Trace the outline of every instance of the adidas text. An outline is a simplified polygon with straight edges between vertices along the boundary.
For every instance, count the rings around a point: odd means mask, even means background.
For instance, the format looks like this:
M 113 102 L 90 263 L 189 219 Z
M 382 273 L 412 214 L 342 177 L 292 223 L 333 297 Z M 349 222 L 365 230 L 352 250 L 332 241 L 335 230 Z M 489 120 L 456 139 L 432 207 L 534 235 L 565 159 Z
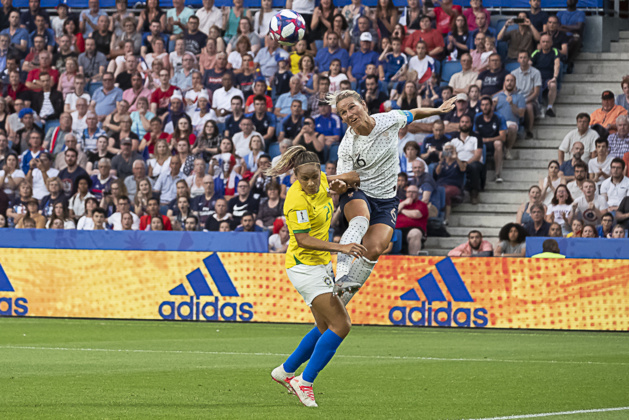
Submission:
M 431 326 L 435 326 L 448 327 L 452 326 L 461 327 L 469 327 L 473 326 L 479 328 L 487 327 L 488 321 L 488 311 L 484 308 L 458 308 L 453 311 L 452 306 L 452 302 L 447 302 L 447 306 L 434 307 L 425 301 L 421 301 L 421 306 L 410 307 L 396 306 L 392 308 L 389 313 L 389 321 L 394 325 Z
M 240 303 L 228 302 L 219 305 L 219 298 L 215 297 L 213 301 L 201 301 L 194 296 L 190 296 L 189 300 L 178 303 L 171 301 L 165 301 L 160 304 L 159 309 L 159 314 L 163 319 L 170 320 L 181 319 L 181 320 L 234 321 L 248 322 L 252 320 L 254 315 L 253 310 L 253 304 L 249 302 Z

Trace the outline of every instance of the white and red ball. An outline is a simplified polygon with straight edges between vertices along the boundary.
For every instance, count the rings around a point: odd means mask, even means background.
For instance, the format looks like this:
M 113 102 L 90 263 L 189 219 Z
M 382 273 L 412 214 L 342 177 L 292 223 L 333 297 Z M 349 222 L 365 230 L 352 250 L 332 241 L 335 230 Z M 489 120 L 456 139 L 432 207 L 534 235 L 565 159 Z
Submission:
M 290 46 L 295 44 L 304 37 L 306 29 L 306 25 L 302 16 L 298 13 L 292 10 L 287 9 L 283 9 L 274 16 L 272 18 L 269 25 L 269 32 L 281 45 Z

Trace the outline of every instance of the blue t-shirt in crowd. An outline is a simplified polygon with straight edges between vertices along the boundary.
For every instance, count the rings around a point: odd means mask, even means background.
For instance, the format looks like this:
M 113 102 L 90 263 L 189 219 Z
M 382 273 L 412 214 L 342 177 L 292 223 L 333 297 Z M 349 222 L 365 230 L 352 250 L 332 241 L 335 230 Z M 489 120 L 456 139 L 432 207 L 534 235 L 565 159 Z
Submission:
M 507 100 L 507 96 L 504 92 L 500 92 L 494 96 L 498 98 L 497 106 L 496 104 L 495 112 L 502 116 L 508 121 L 514 122 L 519 124 L 520 118 L 514 114 L 511 105 Z M 523 95 L 519 93 L 515 92 L 511 94 L 512 102 L 517 108 L 521 109 L 525 109 L 526 105 L 526 101 Z
M 574 176 L 575 173 L 573 164 L 572 163 L 572 159 L 570 159 L 566 161 L 560 166 L 560 171 L 566 176 Z
M 319 72 L 329 71 L 330 64 L 332 60 L 337 59 L 341 60 L 341 68 L 347 69 L 349 62 L 349 55 L 347 50 L 339 48 L 334 53 L 330 53 L 328 48 L 321 48 L 317 53 L 315 59 L 315 65 L 318 69 Z
M 499 136 L 501 130 L 507 130 L 506 120 L 501 114 L 494 113 L 492 117 L 489 121 L 485 121 L 483 114 L 479 113 L 475 118 L 474 122 L 474 126 L 473 130 L 477 133 L 483 138 L 491 138 Z
M 338 115 L 331 113 L 328 117 L 321 115 L 315 118 L 315 131 L 326 136 L 333 136 L 338 135 L 339 137 L 343 134 L 341 129 L 342 123 L 340 118 Z
M 531 57 L 532 62 L 534 67 L 540 71 L 543 81 L 545 81 L 553 78 L 554 74 L 554 67 L 555 59 L 559 57 L 559 53 L 557 49 L 553 48 L 547 53 L 542 52 L 544 51 L 538 50 L 534 51 Z
M 394 53 L 390 53 L 386 55 L 385 60 L 381 64 L 383 65 L 386 79 L 392 78 L 404 65 L 408 64 L 408 60 L 405 54 L 401 52 L 398 57 L 395 57 Z
M 365 71 L 368 64 L 378 65 L 378 61 L 379 55 L 375 51 L 371 51 L 364 53 L 361 51 L 357 51 L 350 57 L 350 63 L 352 76 L 360 81 L 365 75 Z

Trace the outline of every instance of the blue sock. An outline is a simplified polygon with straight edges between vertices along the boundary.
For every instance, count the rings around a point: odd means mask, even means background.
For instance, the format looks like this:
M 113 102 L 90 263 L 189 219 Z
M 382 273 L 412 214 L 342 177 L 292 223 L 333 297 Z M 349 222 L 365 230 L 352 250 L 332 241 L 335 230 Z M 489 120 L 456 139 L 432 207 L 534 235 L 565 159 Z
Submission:
M 314 381 L 321 370 L 327 365 L 334 355 L 337 349 L 344 340 L 331 330 L 327 329 L 323 334 L 317 343 L 311 358 L 302 375 L 303 380 L 309 382 L 314 382 Z
M 294 372 L 305 362 L 309 359 L 313 353 L 316 344 L 322 334 L 315 325 L 315 327 L 305 335 L 296 349 L 283 364 L 284 370 L 288 373 Z

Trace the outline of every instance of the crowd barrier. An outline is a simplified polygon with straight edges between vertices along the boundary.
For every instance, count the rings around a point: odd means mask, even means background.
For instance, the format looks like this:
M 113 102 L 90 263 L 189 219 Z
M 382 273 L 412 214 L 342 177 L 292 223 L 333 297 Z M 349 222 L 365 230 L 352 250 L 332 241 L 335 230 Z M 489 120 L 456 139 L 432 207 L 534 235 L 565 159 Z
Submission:
M 82 318 L 307 323 L 314 322 L 311 313 L 286 276 L 283 255 L 272 254 L 148 251 L 129 251 L 1 248 L 0 253 L 0 316 L 78 317 Z M 629 260 L 551 260 L 503 258 L 460 258 L 383 256 L 367 283 L 348 305 L 353 324 L 423 326 L 465 328 L 505 328 L 628 331 L 629 325 Z
M 551 238 L 556 240 L 560 248 L 561 254 L 569 258 L 617 259 L 629 259 L 629 239 L 585 238 Z M 549 238 L 530 237 L 526 237 L 526 256 L 528 257 L 542 252 L 542 243 Z
M 483 5 L 487 8 L 518 8 L 526 9 L 530 8 L 529 0 L 484 0 Z M 80 9 L 84 9 L 88 7 L 88 0 L 41 0 L 41 6 L 45 8 L 53 8 L 62 2 L 73 8 Z M 578 8 L 603 8 L 603 0 L 580 0 L 578 4 Z M 544 8 L 558 8 L 565 9 L 566 5 L 566 0 L 544 0 L 543 5 Z M 244 0 L 244 7 L 251 8 L 260 8 L 260 0 Z M 115 7 L 115 0 L 100 0 L 100 8 L 111 8 Z M 186 0 L 186 6 L 198 8 L 202 7 L 202 0 Z M 215 0 L 216 7 L 229 6 L 233 6 L 233 0 Z M 14 0 L 12 4 L 16 7 L 28 8 L 28 0 Z M 273 7 L 279 9 L 285 7 L 286 0 L 273 0 Z M 334 6 L 341 7 L 350 4 L 352 0 L 334 0 Z M 160 5 L 163 9 L 172 7 L 172 0 L 160 0 Z M 469 8 L 469 0 L 454 0 L 454 4 Z M 140 3 L 145 3 L 147 0 L 129 0 L 127 5 L 131 8 Z M 362 4 L 374 8 L 377 4 L 377 0 L 363 0 Z M 395 7 L 403 7 L 407 5 L 407 0 L 393 0 Z

